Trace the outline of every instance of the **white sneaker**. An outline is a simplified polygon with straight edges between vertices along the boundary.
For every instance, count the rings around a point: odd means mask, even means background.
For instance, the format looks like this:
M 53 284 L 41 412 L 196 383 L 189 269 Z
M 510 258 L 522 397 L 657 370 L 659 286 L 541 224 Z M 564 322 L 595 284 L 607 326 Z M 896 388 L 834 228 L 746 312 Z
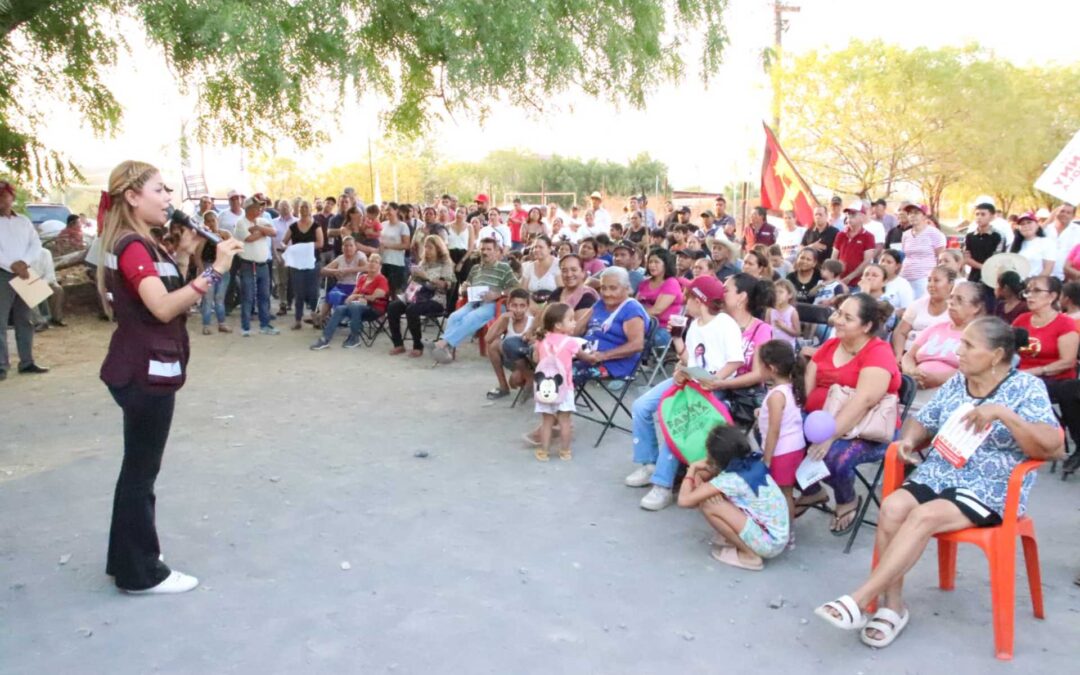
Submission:
M 125 590 L 130 594 L 176 594 L 190 591 L 197 587 L 199 583 L 198 579 L 192 576 L 173 570 L 169 576 L 156 586 L 143 590 Z
M 672 489 L 654 485 L 647 495 L 640 501 L 641 508 L 652 511 L 659 511 L 669 506 L 674 503 L 674 497 Z
M 625 478 L 625 485 L 631 487 L 645 487 L 650 485 L 652 476 L 655 469 L 655 464 L 645 464 L 639 466 L 637 469 Z

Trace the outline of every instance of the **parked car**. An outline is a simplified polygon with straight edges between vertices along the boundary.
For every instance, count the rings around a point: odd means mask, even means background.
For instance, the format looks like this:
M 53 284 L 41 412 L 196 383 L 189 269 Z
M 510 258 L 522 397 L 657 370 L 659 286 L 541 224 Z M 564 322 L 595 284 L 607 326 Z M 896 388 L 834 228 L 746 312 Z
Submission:
M 35 226 L 39 226 L 46 221 L 53 220 L 66 224 L 67 219 L 71 212 L 67 207 L 61 204 L 40 203 L 26 204 L 27 215 Z

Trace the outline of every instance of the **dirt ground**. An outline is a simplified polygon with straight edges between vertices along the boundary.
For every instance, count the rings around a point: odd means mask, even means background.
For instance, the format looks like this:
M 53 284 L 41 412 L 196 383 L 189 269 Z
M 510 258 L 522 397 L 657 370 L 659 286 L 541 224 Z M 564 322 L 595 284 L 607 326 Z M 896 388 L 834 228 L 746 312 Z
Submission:
M 494 378 L 472 345 L 448 368 L 388 355 L 385 336 L 371 349 L 345 350 L 307 351 L 315 331 L 256 337 L 194 335 L 189 383 L 181 394 L 157 492 L 158 526 L 167 563 L 201 578 L 200 589 L 178 597 L 129 597 L 117 592 L 103 572 L 112 492 L 121 454 L 119 412 L 97 377 L 110 326 L 77 316 L 71 328 L 49 330 L 36 339 L 37 359 L 54 371 L 38 377 L 11 376 L 0 392 L 0 672 L 221 673 L 357 672 L 362 673 L 715 673 L 719 672 L 954 673 L 1065 671 L 1075 661 L 1074 646 L 1080 627 L 1079 555 L 1080 478 L 1064 483 L 1044 470 L 1030 505 L 1039 533 L 1047 619 L 1032 618 L 1025 575 L 1018 571 L 1015 666 L 994 661 L 986 562 L 977 550 L 962 547 L 956 591 L 938 591 L 933 551 L 914 568 L 907 585 L 912 622 L 895 646 L 877 653 L 812 616 L 813 607 L 852 589 L 868 572 L 873 532 L 865 529 L 849 556 L 827 531 L 825 515 L 815 512 L 798 521 L 798 547 L 755 574 L 727 568 L 708 558 L 709 529 L 697 514 L 673 508 L 652 514 L 637 507 L 643 492 L 621 485 L 631 468 L 629 436 L 615 431 L 595 450 L 596 425 L 579 421 L 575 459 L 539 465 L 520 439 L 534 414 L 483 398 Z

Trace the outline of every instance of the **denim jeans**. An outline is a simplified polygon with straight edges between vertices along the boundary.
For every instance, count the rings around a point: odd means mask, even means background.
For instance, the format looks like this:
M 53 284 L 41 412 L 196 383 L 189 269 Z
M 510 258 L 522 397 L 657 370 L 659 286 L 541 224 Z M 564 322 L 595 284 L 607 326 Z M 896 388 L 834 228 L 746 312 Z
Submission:
M 443 338 L 451 347 L 457 347 L 460 343 L 474 334 L 495 317 L 496 305 L 490 302 L 480 304 L 468 303 L 451 314 L 446 323 Z
M 225 321 L 225 297 L 230 278 L 230 273 L 226 272 L 219 283 L 214 284 L 202 298 L 200 309 L 202 317 L 203 327 L 211 325 L 211 319 L 215 314 L 218 324 L 223 324 Z
M 381 315 L 369 306 L 356 303 L 344 303 L 335 308 L 323 331 L 323 337 L 329 342 L 344 318 L 348 317 L 350 324 L 350 336 L 359 336 L 364 320 L 372 321 Z
M 32 348 L 34 333 L 34 329 L 32 321 L 32 311 L 10 285 L 10 281 L 17 276 L 0 268 L 0 371 L 7 371 L 9 366 L 7 340 L 7 331 L 9 312 L 12 316 L 20 367 L 25 367 L 33 364 Z
M 675 382 L 670 378 L 659 383 L 636 399 L 632 406 L 633 462 L 640 464 L 655 464 L 655 470 L 651 479 L 654 485 L 669 488 L 673 487 L 674 479 L 679 467 L 679 460 L 675 457 L 662 437 L 656 418 L 661 397 Z
M 268 263 L 256 264 L 242 259 L 240 268 L 241 290 L 242 294 L 241 311 L 241 328 L 245 331 L 250 330 L 253 309 L 257 306 L 260 328 L 269 328 L 271 324 L 270 301 L 270 268 Z

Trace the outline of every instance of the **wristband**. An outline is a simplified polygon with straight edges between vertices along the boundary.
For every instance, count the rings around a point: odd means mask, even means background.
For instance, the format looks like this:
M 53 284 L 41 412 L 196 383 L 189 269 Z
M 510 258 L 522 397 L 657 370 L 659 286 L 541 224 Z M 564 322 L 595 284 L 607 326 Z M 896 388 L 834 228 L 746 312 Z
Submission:
M 204 297 L 207 291 L 199 289 L 195 284 L 194 280 L 188 284 L 190 288 L 192 288 L 197 294 Z
M 217 272 L 212 266 L 207 266 L 201 274 L 202 277 L 206 279 L 211 286 L 219 283 L 223 280 L 223 275 Z M 201 292 L 205 294 L 205 291 Z

